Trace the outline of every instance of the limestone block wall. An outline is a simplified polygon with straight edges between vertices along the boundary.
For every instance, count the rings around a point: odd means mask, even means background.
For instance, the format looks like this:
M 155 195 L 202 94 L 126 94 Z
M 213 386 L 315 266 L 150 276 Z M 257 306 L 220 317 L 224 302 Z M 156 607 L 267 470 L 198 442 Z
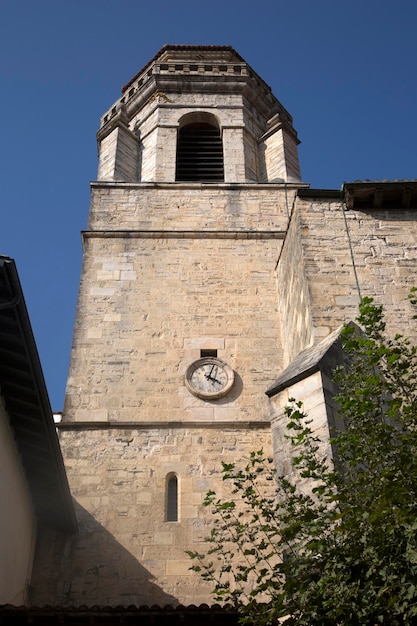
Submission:
M 99 148 L 99 159 L 98 180 L 114 180 L 114 176 L 116 156 L 118 136 L 118 127 L 115 127 L 101 140 Z
M 299 141 L 281 125 L 269 134 L 261 144 L 261 154 L 263 154 L 265 177 L 266 180 L 273 182 L 285 181 L 286 182 L 294 182 L 301 181 L 300 169 L 298 159 L 298 153 L 297 146 Z
M 245 153 L 244 135 L 244 131 L 243 127 L 233 128 L 223 128 L 222 138 L 223 140 L 224 166 L 224 178 L 225 182 L 244 182 L 248 181 L 247 174 L 248 167 L 244 164 L 248 157 Z
M 119 181 L 136 181 L 138 177 L 138 139 L 129 129 L 122 124 L 117 130 L 117 148 L 115 158 L 114 180 Z
M 268 414 L 265 391 L 283 365 L 281 329 L 277 308 L 275 268 L 287 219 L 286 195 L 280 187 L 264 189 L 253 186 L 238 189 L 206 185 L 165 187 L 93 185 L 90 231 L 85 235 L 85 255 L 63 421 L 92 421 L 253 420 L 266 419 Z M 199 357 L 202 348 L 214 349 L 236 371 L 236 381 L 230 395 L 209 404 L 190 394 L 184 384 L 184 374 L 189 364 Z
M 264 135 L 267 128 L 267 120 L 261 117 L 252 104 L 248 99 L 244 98 L 243 118 L 244 128 L 243 142 L 244 149 L 245 176 L 247 181 L 267 182 L 271 180 L 266 174 L 265 165 L 265 154 L 261 147 L 263 143 L 261 139 Z
M 383 210 L 372 209 L 367 211 L 347 210 L 345 214 L 347 227 L 344 219 L 342 202 L 321 199 L 311 200 L 297 198 L 297 204 L 300 215 L 300 225 L 302 232 L 302 247 L 311 305 L 315 341 L 326 336 L 339 325 L 357 316 L 359 298 L 350 249 L 351 245 L 361 295 L 374 297 L 378 304 L 384 304 L 388 325 L 387 329 L 391 334 L 400 333 L 415 336 L 415 330 L 410 323 L 410 310 L 407 300 L 408 289 L 415 284 L 415 264 L 417 244 L 417 223 L 415 211 L 399 209 Z
M 158 137 L 157 128 L 154 128 L 152 132 L 140 138 L 139 148 L 140 158 L 138 161 L 138 181 L 150 181 L 155 180 L 156 164 Z
M 244 461 L 254 449 L 271 450 L 268 400 L 264 392 L 283 365 L 281 327 L 277 307 L 275 268 L 288 219 L 288 201 L 293 199 L 296 190 L 279 185 L 93 184 L 89 231 L 84 234 L 85 253 L 65 406 L 61 428 L 61 442 L 72 494 L 76 500 L 79 534 L 67 539 L 51 533 L 43 534 L 32 602 L 40 605 L 54 602 L 70 604 L 196 604 L 213 602 L 199 575 L 191 572 L 185 549 L 205 550 L 203 539 L 210 530 L 211 512 L 200 505 L 207 489 L 223 490 L 219 474 L 222 462 Z M 228 396 L 209 402 L 193 396 L 184 385 L 185 368 L 201 355 L 202 349 L 212 349 L 235 370 L 235 384 Z M 171 473 L 178 477 L 179 522 L 166 522 L 166 480 Z
M 157 132 L 156 153 L 156 164 L 154 180 L 159 181 L 175 181 L 176 167 L 177 128 L 177 127 L 162 126 L 158 128 Z
M 331 454 L 331 449 L 328 442 L 332 427 L 336 424 L 337 416 L 337 409 L 333 397 L 337 392 L 337 388 L 330 378 L 319 370 L 301 380 L 292 384 L 275 396 L 270 399 L 271 422 L 274 462 L 279 475 L 284 475 L 302 485 L 302 480 L 294 471 L 292 465 L 292 449 L 287 438 L 288 432 L 286 428 L 287 418 L 285 414 L 285 409 L 291 399 L 303 402 L 303 409 L 311 421 L 309 425 L 312 430 L 314 436 L 320 440 L 319 446 L 323 459 L 327 456 L 330 462 Z M 307 491 L 311 490 L 311 484 L 306 482 L 303 486 Z
M 124 230 L 137 231 L 170 231 L 179 233 L 192 231 L 211 232 L 220 239 L 228 232 L 270 233 L 272 237 L 276 233 L 284 234 L 297 188 L 297 185 L 221 184 L 198 183 L 154 184 L 124 184 L 98 183 L 94 182 L 91 186 L 91 205 L 88 226 L 88 230 L 112 232 Z
M 313 343 L 313 328 L 309 284 L 307 279 L 300 221 L 300 214 L 297 208 L 292 214 L 289 226 L 281 252 L 277 269 L 278 303 L 283 335 L 286 339 L 283 345 L 283 359 L 286 366 L 304 349 Z
M 277 313 L 274 270 L 279 239 L 125 238 L 87 238 L 71 365 L 67 387 L 64 420 L 158 420 L 162 421 L 206 419 L 227 420 L 266 419 L 267 407 L 264 391 L 282 366 L 280 327 Z M 227 398 L 208 403 L 191 395 L 183 385 L 186 367 L 200 356 L 200 348 L 218 349 L 218 356 L 230 364 L 236 372 L 236 384 Z
M 97 136 L 99 151 L 99 162 L 98 177 L 101 180 L 118 181 L 129 181 L 136 182 L 138 178 L 139 158 L 139 153 L 138 138 L 129 128 L 125 109 L 121 107 L 106 128 L 99 132 Z
M 41 538 L 36 569 L 32 583 L 32 603 L 41 606 L 48 604 L 81 605 L 167 605 L 212 603 L 211 587 L 203 582 L 200 575 L 189 570 L 191 563 L 184 550 L 206 551 L 205 537 L 209 534 L 212 522 L 211 511 L 202 506 L 204 495 L 210 488 L 222 495 L 224 486 L 219 473 L 221 462 L 243 462 L 252 450 L 264 447 L 265 453 L 270 454 L 270 431 L 269 424 L 255 428 L 193 426 L 189 427 L 97 428 L 80 429 L 70 424 L 61 431 L 61 439 L 72 494 L 74 498 L 79 528 L 78 534 L 66 537 L 46 531 Z M 166 476 L 173 471 L 177 474 L 179 490 L 179 518 L 177 522 L 166 522 Z
M 260 159 L 259 144 L 254 135 L 245 128 L 243 134 L 243 142 L 245 157 L 245 179 L 250 182 L 254 182 L 258 181 L 267 182 L 261 179 L 260 173 L 262 169 L 260 163 Z

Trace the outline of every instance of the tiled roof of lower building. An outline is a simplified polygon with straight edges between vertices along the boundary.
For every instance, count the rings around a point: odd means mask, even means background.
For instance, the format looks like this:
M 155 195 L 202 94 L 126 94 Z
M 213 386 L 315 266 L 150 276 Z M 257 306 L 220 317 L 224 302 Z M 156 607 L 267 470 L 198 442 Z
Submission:
M 183 606 L 172 607 L 146 606 L 137 607 L 132 605 L 127 607 L 119 606 L 112 607 L 108 606 L 52 607 L 16 607 L 9 605 L 0 606 L 0 624 L 25 626 L 30 624 L 34 626 L 61 625 L 85 626 L 93 624 L 100 626 L 136 625 L 141 626 L 195 626 L 196 622 L 200 626 L 237 626 L 239 617 L 237 612 L 217 605 Z

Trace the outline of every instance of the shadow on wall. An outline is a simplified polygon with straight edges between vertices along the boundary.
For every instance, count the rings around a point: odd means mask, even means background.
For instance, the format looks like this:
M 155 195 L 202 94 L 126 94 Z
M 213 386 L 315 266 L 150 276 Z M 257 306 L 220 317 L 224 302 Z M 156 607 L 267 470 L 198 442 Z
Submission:
M 67 535 L 51 530 L 40 530 L 28 602 L 32 606 L 88 606 L 99 605 L 126 606 L 157 605 L 161 606 L 178 605 L 178 600 L 165 592 L 153 582 L 153 575 L 144 567 L 100 524 L 82 507 L 74 500 L 74 505 L 79 526 L 79 534 Z

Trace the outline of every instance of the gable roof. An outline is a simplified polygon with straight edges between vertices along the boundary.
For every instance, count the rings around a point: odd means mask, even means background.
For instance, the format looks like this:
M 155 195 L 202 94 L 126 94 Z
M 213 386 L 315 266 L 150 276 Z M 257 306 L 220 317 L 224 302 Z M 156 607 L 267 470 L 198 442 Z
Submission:
M 344 326 L 341 326 L 334 331 L 319 343 L 309 347 L 299 353 L 295 358 L 284 370 L 272 385 L 267 390 L 265 394 L 271 397 L 279 393 L 286 388 L 304 379 L 318 371 L 324 372 L 327 376 L 331 377 L 336 366 L 341 364 L 345 359 L 342 347 L 341 332 Z M 358 332 L 362 332 L 355 322 L 349 322 Z

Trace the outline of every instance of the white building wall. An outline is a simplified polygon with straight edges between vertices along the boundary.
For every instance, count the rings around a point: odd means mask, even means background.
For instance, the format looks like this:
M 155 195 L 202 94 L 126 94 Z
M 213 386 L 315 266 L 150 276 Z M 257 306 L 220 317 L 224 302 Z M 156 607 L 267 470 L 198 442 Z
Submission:
M 19 454 L 16 446 L 2 398 L 0 396 L 0 605 L 4 604 L 23 605 L 27 602 L 27 591 L 31 576 L 33 556 L 36 536 L 36 520 L 31 501 L 26 479 Z

